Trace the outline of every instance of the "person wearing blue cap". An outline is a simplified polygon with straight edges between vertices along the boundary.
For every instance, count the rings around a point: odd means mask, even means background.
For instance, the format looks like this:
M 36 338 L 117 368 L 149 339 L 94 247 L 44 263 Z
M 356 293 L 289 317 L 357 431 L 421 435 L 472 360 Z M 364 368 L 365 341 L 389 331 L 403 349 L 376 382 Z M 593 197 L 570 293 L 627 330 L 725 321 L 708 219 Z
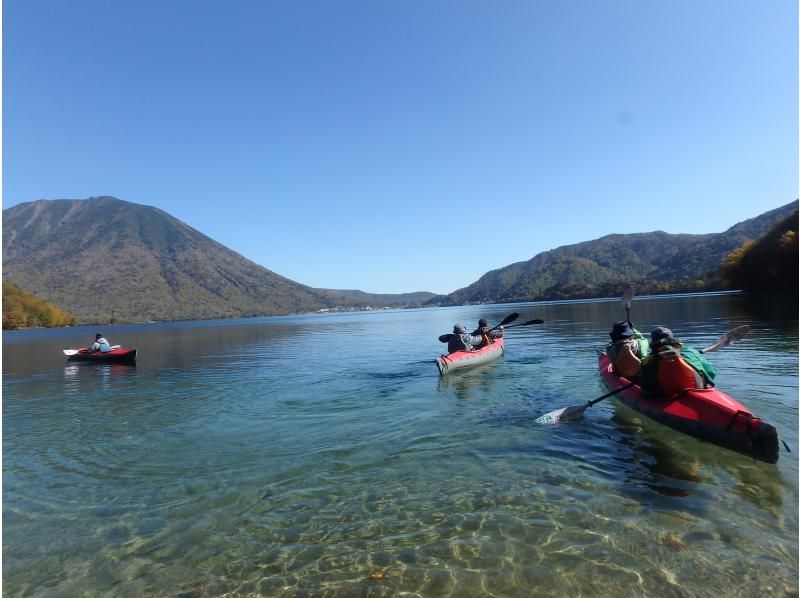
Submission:
M 649 353 L 649 344 L 645 336 L 634 328 L 629 321 L 618 321 L 613 324 L 610 334 L 611 342 L 606 348 L 606 352 L 612 364 L 614 372 L 618 375 L 630 379 L 638 376 L 641 362 Z
M 716 369 L 698 350 L 688 346 L 675 338 L 671 330 L 663 326 L 659 326 L 652 331 L 650 340 L 651 352 L 642 362 L 640 373 L 640 381 L 643 392 L 650 396 L 671 396 L 682 390 L 689 388 L 703 388 L 714 386 L 713 382 L 716 376 Z

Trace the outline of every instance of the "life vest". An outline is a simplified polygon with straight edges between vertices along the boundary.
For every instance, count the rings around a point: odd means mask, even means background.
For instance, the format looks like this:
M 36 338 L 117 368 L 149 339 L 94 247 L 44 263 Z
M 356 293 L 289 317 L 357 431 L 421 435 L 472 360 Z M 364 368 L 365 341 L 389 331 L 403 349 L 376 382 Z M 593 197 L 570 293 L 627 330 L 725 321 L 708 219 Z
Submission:
M 618 375 L 627 378 L 638 376 L 641 363 L 641 361 L 634 353 L 630 344 L 625 342 L 619 349 L 613 362 L 613 370 Z
M 705 388 L 705 381 L 702 376 L 683 359 L 677 349 L 670 348 L 659 353 L 657 357 L 658 361 L 657 381 L 664 396 L 671 396 L 682 390 L 689 388 Z

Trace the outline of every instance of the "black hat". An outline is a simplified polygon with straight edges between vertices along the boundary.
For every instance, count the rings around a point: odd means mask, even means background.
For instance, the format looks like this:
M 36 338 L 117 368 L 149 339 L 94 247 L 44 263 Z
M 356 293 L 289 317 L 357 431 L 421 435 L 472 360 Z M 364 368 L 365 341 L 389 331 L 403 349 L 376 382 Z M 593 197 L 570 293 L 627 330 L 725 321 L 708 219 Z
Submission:
M 651 343 L 655 345 L 662 341 L 667 340 L 674 340 L 673 334 L 670 329 L 665 327 L 659 326 L 652 331 L 651 336 Z
M 462 334 L 466 333 L 466 328 L 461 324 L 456 324 L 454 325 L 453 332 L 457 334 Z
M 608 334 L 611 338 L 611 340 L 616 340 L 619 338 L 627 338 L 633 336 L 635 333 L 630 323 L 626 320 L 621 320 L 618 322 L 614 322 L 614 326 Z
M 478 323 L 479 327 L 483 327 L 488 326 L 488 323 L 486 319 L 481 318 Z
M 628 321 L 618 321 L 613 324 L 612 330 L 609 334 L 612 340 L 615 340 L 623 338 L 628 338 L 634 336 L 635 333 L 632 327 Z
M 102 334 L 98 333 L 97 333 L 95 338 L 97 339 L 102 338 Z

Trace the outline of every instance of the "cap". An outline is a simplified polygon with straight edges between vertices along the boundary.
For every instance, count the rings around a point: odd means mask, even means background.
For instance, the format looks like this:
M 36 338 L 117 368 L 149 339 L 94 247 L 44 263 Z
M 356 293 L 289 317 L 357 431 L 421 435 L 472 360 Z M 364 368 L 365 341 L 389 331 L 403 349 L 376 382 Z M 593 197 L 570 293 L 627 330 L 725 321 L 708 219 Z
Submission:
M 453 332 L 457 334 L 462 334 L 466 333 L 466 328 L 461 324 L 456 323 L 453 328 Z
M 655 345 L 662 341 L 666 339 L 674 339 L 672 331 L 668 328 L 660 326 L 651 331 L 651 343 Z

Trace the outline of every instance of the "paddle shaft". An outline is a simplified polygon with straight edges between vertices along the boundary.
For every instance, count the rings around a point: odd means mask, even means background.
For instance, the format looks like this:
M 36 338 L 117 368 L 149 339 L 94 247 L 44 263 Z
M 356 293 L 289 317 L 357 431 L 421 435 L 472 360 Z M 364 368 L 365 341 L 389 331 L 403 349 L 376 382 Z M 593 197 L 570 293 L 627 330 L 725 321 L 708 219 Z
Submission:
M 533 324 L 543 324 L 544 322 L 543 320 L 539 319 L 535 319 L 524 323 L 519 324 L 515 324 L 511 326 L 507 326 L 506 329 L 514 328 L 516 327 L 527 326 Z
M 592 406 L 599 402 L 619 393 L 637 384 L 634 382 L 630 382 L 596 399 L 592 400 L 587 403 L 586 407 Z

